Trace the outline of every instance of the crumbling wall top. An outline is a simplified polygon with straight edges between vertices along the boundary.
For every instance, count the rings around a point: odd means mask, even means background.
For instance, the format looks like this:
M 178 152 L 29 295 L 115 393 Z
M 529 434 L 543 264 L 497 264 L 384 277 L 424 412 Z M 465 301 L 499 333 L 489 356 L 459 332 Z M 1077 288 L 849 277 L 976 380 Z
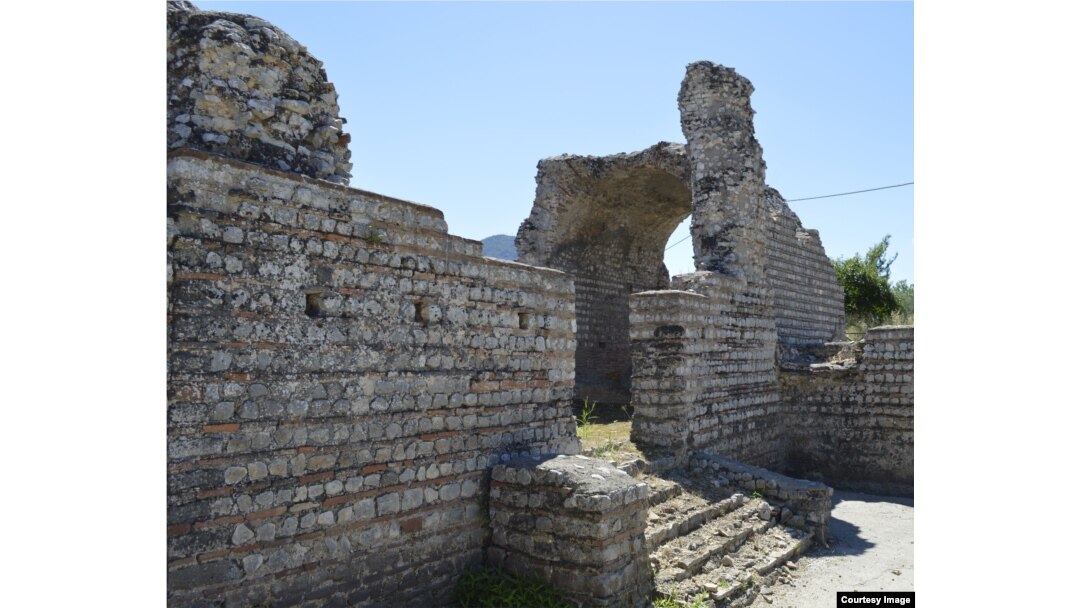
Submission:
M 345 120 L 339 116 L 337 94 L 320 61 L 286 33 L 266 21 L 249 15 L 199 10 L 189 2 L 168 2 L 168 88 L 167 121 L 169 149 L 190 148 L 346 185 L 351 175 L 349 136 L 341 131 Z
M 763 200 L 765 164 L 761 148 L 754 135 L 753 112 L 749 100 L 754 89 L 749 80 L 728 67 L 703 61 L 689 64 L 678 97 L 683 132 L 687 139 L 687 151 L 693 171 L 692 187 L 694 218 L 691 228 L 696 268 L 755 281 L 763 280 L 766 212 Z

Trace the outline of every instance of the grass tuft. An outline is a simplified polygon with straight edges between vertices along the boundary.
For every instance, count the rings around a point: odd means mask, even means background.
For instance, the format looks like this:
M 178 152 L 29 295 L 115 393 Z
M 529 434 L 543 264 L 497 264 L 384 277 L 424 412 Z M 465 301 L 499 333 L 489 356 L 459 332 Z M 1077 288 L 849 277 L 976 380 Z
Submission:
M 460 608 L 572 608 L 573 605 L 564 599 L 547 583 L 537 578 L 515 576 L 494 568 L 484 567 L 468 571 L 460 577 L 455 590 L 455 600 Z

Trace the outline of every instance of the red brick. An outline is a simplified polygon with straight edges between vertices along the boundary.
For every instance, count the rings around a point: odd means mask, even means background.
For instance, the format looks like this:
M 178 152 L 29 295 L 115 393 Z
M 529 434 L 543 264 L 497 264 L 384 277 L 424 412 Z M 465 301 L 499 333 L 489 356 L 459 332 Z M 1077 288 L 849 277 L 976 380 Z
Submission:
M 422 529 L 423 517 L 415 517 L 410 519 L 401 521 L 400 526 L 401 533 L 411 533 L 420 531 Z
M 240 515 L 235 515 L 199 522 L 194 525 L 195 530 L 199 530 L 211 527 L 234 524 L 244 521 L 244 516 Z
M 203 427 L 202 431 L 206 433 L 235 432 L 239 429 L 239 423 L 229 423 L 225 424 L 207 425 Z
M 208 552 L 197 555 L 198 562 L 203 563 L 225 557 L 228 553 L 228 550 L 218 550 L 216 551 Z
M 190 523 L 185 523 L 181 524 L 178 524 L 167 527 L 167 537 L 172 537 L 182 535 L 187 533 L 191 531 L 192 527 Z
M 272 517 L 283 514 L 287 511 L 286 505 L 258 511 L 247 515 L 247 521 L 253 521 Z
M 324 471 L 326 472 L 314 473 L 305 475 L 298 478 L 299 483 L 305 484 L 323 480 L 333 477 L 334 473 L 333 471 Z
M 357 497 L 353 494 L 346 494 L 326 499 L 321 503 L 323 507 L 329 507 L 344 503 Z

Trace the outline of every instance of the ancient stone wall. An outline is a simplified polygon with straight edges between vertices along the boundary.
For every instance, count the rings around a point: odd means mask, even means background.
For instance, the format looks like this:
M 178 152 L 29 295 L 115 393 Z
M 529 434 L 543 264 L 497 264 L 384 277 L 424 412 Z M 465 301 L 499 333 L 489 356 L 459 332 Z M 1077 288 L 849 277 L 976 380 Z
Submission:
M 309 54 L 305 48 L 280 29 L 267 22 L 249 15 L 199 10 L 188 2 L 170 2 L 168 13 L 168 148 L 192 148 L 347 185 L 351 168 L 348 135 L 341 130 L 346 119 L 339 116 L 336 92 L 320 62 Z
M 804 229 L 800 220 L 775 189 L 766 188 L 765 200 L 769 213 L 765 268 L 768 282 L 773 292 L 773 305 L 776 321 L 781 360 L 798 357 L 800 347 L 812 347 L 843 338 L 843 329 L 845 324 L 844 293 L 837 280 L 833 266 L 822 246 L 818 231 Z
M 169 295 L 168 302 L 168 602 L 183 607 L 207 598 L 236 605 L 448 605 L 453 581 L 469 564 L 479 564 L 490 533 L 485 509 L 487 470 L 512 454 L 572 454 L 580 450 L 569 407 L 574 384 L 573 282 L 561 272 L 480 257 L 481 243 L 448 235 L 439 210 L 191 150 L 173 151 L 168 164 Z
M 631 437 L 638 446 L 657 453 L 669 451 L 685 456 L 691 451 L 714 452 L 754 465 L 775 468 L 784 462 L 784 438 L 775 363 L 776 331 L 770 314 L 767 288 L 750 288 L 740 279 L 708 272 L 673 277 L 672 290 L 637 293 L 630 296 L 634 372 L 633 389 L 635 410 Z
M 837 361 L 796 369 L 783 369 L 780 374 L 787 444 L 787 459 L 783 469 L 790 474 L 823 479 L 836 486 L 898 494 L 911 494 L 914 480 L 914 383 L 913 374 L 914 328 L 885 326 L 868 330 L 861 349 L 834 357 Z
M 448 605 L 456 576 L 481 561 L 543 575 L 579 601 L 644 605 L 650 582 L 644 541 L 648 504 L 646 487 L 598 460 L 560 457 L 580 451 L 570 408 L 572 397 L 614 402 L 635 399 L 634 440 L 654 457 L 646 467 L 690 465 L 762 487 L 806 513 L 821 511 L 819 487 L 792 485 L 716 455 L 762 466 L 811 465 L 828 474 L 874 475 L 892 482 L 883 460 L 909 458 L 902 423 L 882 423 L 910 408 L 910 338 L 896 328 L 871 334 L 856 373 L 852 387 L 815 372 L 786 372 L 782 404 L 777 377 L 777 348 L 812 350 L 833 334 L 836 290 L 812 287 L 828 264 L 819 242 L 764 185 L 764 164 L 753 131 L 749 81 L 728 68 L 704 62 L 691 64 L 678 99 L 688 146 L 662 143 L 637 153 L 604 157 L 558 157 L 540 162 L 535 207 L 517 235 L 522 264 L 481 257 L 481 243 L 449 235 L 439 210 L 346 187 L 351 167 L 335 91 L 318 61 L 282 31 L 255 17 L 197 10 L 188 2 L 170 2 L 168 13 L 168 541 L 169 606 Z M 692 211 L 696 273 L 669 280 L 662 251 L 673 229 Z M 829 441 L 859 445 L 884 440 L 841 471 Z M 814 451 L 792 453 L 789 427 Z M 853 405 L 872 414 L 847 423 Z
M 565 270 L 575 281 L 577 300 L 576 398 L 609 403 L 629 403 L 630 395 L 629 295 L 634 292 L 665 288 L 669 280 L 663 262 L 664 247 L 670 234 L 690 212 L 690 198 L 685 160 L 681 145 L 661 143 L 639 152 L 602 157 L 562 156 L 541 160 L 538 165 L 536 200 L 532 212 L 519 229 L 516 244 L 521 262 Z
M 560 457 L 542 460 L 521 457 L 495 467 L 492 473 L 490 510 L 493 530 L 492 545 L 488 550 L 489 564 L 519 575 L 538 576 L 550 582 L 570 599 L 588 606 L 648 606 L 652 580 L 645 543 L 649 506 L 648 486 L 606 463 L 580 456 Z

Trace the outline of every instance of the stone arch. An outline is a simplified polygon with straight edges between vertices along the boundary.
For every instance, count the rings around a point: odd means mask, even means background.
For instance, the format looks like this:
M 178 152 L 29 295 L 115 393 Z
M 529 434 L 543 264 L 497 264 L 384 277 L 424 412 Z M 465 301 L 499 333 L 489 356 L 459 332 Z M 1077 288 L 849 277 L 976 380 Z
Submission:
M 601 157 L 563 155 L 539 161 L 536 199 L 531 215 L 521 224 L 516 242 L 520 262 L 564 270 L 575 280 L 577 336 L 575 397 L 607 403 L 630 403 L 631 360 L 629 338 L 629 294 L 669 287 L 669 274 L 663 263 L 664 249 L 671 232 L 692 212 L 689 172 L 683 145 L 663 142 L 639 152 Z

